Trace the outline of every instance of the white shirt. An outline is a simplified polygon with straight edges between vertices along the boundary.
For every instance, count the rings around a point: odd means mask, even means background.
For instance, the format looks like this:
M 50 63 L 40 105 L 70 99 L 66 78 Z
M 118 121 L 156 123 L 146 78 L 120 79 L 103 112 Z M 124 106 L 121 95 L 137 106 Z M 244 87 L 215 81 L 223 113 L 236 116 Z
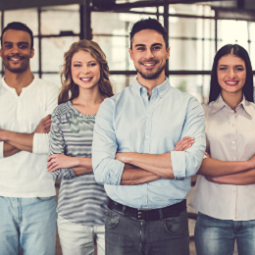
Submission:
M 206 123 L 206 128 L 207 150 L 212 158 L 224 161 L 248 161 L 255 153 L 255 105 L 247 101 L 243 98 L 242 102 L 237 106 L 236 111 L 232 110 L 223 100 L 220 95 L 217 100 L 209 104 L 204 106 Z M 204 176 L 199 176 L 195 187 L 191 197 L 191 206 L 200 212 L 215 218 L 226 220 L 242 221 L 255 219 L 255 184 L 249 185 L 231 185 L 219 184 L 208 181 Z
M 49 149 L 48 134 L 35 134 L 33 141 L 33 153 L 22 151 L 10 157 L 3 158 L 3 147 L 4 143 L 0 141 L 0 196 L 13 197 L 25 197 L 50 196 L 55 195 L 55 191 L 53 178 L 47 171 L 47 158 Z M 0 85 L 0 128 L 11 131 L 26 133 L 33 133 L 41 119 L 52 113 L 57 105 L 58 87 L 55 85 L 37 78 L 35 78 L 27 87 L 23 88 L 21 94 L 18 96 L 15 89 L 8 86 L 2 77 Z

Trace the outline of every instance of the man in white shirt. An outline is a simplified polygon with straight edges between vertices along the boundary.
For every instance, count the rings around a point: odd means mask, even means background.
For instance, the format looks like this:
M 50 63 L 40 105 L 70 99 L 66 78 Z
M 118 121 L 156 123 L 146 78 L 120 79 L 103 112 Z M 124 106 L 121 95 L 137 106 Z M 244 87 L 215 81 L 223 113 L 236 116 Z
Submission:
M 50 129 L 50 115 L 57 105 L 58 88 L 54 85 L 37 78 L 31 73 L 30 64 L 30 60 L 34 55 L 32 31 L 24 24 L 18 22 L 14 22 L 7 25 L 2 32 L 1 40 L 2 48 L 0 52 L 5 68 L 5 74 L 0 83 L 0 209 L 0 254 L 7 255 L 12 255 L 19 254 L 21 250 L 24 255 L 37 255 L 44 254 L 51 255 L 55 254 L 56 220 L 56 207 L 54 181 L 51 176 L 47 171 L 48 139 L 48 133 Z

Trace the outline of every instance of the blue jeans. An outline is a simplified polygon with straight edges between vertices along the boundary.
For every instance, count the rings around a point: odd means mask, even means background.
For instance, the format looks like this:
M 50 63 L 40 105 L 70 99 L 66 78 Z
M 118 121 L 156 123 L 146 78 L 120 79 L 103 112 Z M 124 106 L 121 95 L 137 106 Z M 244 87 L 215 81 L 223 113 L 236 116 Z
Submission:
M 217 219 L 198 212 L 198 216 L 195 229 L 195 243 L 196 247 L 197 255 L 232 255 L 234 250 L 234 244 L 235 240 L 237 241 L 238 253 L 240 255 L 250 255 L 255 254 L 255 220 L 244 221 L 222 220 Z
M 178 216 L 159 220 L 151 221 L 137 220 L 133 218 L 130 218 L 108 209 L 106 213 L 106 221 L 105 225 L 106 229 L 106 233 L 105 237 L 106 241 L 106 255 L 189 255 L 189 238 L 188 225 L 187 212 L 185 211 Z
M 0 195 L 0 255 L 18 255 L 22 251 L 24 255 L 55 255 L 56 226 L 56 203 L 55 196 L 50 197 L 20 198 L 4 197 Z

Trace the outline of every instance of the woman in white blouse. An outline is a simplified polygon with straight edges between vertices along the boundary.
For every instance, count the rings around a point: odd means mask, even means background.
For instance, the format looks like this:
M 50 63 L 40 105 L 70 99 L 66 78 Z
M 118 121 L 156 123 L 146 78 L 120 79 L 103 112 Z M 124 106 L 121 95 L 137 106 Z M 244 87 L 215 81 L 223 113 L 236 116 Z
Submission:
M 248 255 L 255 254 L 255 145 L 255 106 L 253 103 L 253 77 L 251 63 L 248 54 L 245 49 L 238 45 L 226 45 L 219 50 L 215 57 L 211 77 L 209 103 L 204 105 L 206 124 L 207 154 L 207 158 L 204 159 L 198 172 L 199 175 L 196 186 L 191 198 L 191 206 L 199 211 L 195 231 L 195 242 L 198 255 L 233 255 L 235 239 L 237 241 L 238 255 Z

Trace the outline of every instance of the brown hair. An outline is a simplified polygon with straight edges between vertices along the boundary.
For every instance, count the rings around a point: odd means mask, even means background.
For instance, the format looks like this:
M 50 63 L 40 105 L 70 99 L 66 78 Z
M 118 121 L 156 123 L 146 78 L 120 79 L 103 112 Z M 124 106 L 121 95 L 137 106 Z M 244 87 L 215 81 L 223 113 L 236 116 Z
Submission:
M 92 57 L 96 59 L 100 66 L 100 78 L 98 83 L 99 91 L 102 96 L 108 97 L 113 96 L 112 88 L 111 84 L 109 80 L 109 69 L 105 54 L 97 43 L 93 41 L 83 39 L 79 41 L 72 44 L 69 49 L 64 55 L 64 62 L 60 76 L 61 76 L 62 87 L 58 99 L 58 104 L 64 103 L 75 98 L 79 96 L 79 87 L 73 81 L 71 74 L 71 61 L 74 54 L 79 51 L 83 50 L 90 53 Z

